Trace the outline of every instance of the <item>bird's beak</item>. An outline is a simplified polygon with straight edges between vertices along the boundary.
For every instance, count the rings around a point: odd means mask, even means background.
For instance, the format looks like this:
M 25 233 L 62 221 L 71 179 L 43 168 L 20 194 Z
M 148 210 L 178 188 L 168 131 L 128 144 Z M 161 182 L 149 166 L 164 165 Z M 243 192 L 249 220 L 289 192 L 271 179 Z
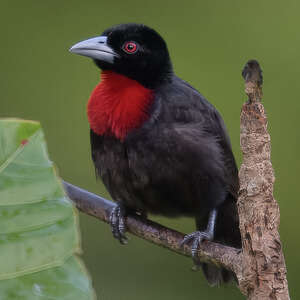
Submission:
M 85 56 L 98 60 L 110 63 L 114 63 L 114 58 L 119 56 L 111 47 L 107 45 L 107 37 L 105 36 L 98 36 L 100 37 L 91 38 L 80 42 L 72 46 L 69 50 L 70 52 L 84 56 Z

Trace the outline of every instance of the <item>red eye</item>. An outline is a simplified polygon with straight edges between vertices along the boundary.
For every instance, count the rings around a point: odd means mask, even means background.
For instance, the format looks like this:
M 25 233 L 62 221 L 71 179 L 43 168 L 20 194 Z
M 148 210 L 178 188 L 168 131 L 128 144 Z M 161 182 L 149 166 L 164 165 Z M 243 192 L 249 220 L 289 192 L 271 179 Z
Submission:
M 123 48 L 124 51 L 129 54 L 134 54 L 137 50 L 137 44 L 134 42 L 125 42 L 122 48 Z

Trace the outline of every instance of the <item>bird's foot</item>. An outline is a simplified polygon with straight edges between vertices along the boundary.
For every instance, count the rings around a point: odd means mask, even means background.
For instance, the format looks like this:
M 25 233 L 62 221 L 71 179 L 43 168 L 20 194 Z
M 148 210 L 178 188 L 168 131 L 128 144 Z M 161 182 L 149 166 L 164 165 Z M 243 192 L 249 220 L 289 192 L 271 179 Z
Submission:
M 121 244 L 127 244 L 127 238 L 125 234 L 126 229 L 125 226 L 125 211 L 123 207 L 121 205 L 117 204 L 116 207 L 114 207 L 110 215 L 110 219 L 109 222 L 111 226 L 112 232 L 114 237 L 119 240 Z
M 195 263 L 198 262 L 197 255 L 197 251 L 199 247 L 203 240 L 209 240 L 209 241 L 213 240 L 214 236 L 213 232 L 209 231 L 196 231 L 186 235 L 182 241 L 181 240 L 180 247 L 183 247 L 185 243 L 186 244 L 192 241 L 192 249 L 191 247 L 192 252 L 192 256 Z

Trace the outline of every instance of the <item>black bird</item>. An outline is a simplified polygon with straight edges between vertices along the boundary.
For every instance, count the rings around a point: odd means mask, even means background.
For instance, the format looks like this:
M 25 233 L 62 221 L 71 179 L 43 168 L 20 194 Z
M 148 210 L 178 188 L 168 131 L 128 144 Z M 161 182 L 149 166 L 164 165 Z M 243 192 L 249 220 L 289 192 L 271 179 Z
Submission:
M 174 74 L 166 43 L 156 31 L 142 24 L 122 24 L 107 29 L 100 36 L 77 43 L 69 50 L 74 53 L 92 58 L 101 71 L 101 80 L 90 97 L 87 108 L 90 130 L 92 157 L 96 170 L 117 205 L 111 216 L 112 234 L 122 243 L 126 242 L 124 217 L 129 213 L 150 214 L 158 214 L 169 217 L 190 216 L 195 218 L 197 231 L 187 235 L 181 244 L 191 242 L 194 256 L 200 243 L 204 240 L 213 240 L 235 247 L 241 247 L 236 201 L 239 187 L 238 173 L 229 138 L 223 121 L 217 110 L 194 88 Z M 231 272 L 203 262 L 201 265 L 208 282 L 213 285 L 229 281 L 234 276 Z

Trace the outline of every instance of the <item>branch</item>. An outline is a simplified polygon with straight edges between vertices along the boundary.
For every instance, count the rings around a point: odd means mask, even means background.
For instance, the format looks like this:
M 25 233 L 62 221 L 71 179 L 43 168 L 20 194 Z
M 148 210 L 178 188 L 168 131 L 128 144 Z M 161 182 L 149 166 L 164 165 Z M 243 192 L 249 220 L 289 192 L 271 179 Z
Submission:
M 183 240 L 184 234 L 166 227 L 147 219 L 145 219 L 137 215 L 131 215 L 127 217 L 126 223 L 128 231 L 136 236 L 160 246 L 164 247 L 179 254 L 191 257 L 191 247 L 187 245 L 180 249 L 179 242 Z M 79 210 L 98 219 L 107 223 L 109 222 L 109 215 L 116 204 L 108 200 L 66 182 L 63 182 L 67 193 L 69 197 L 75 204 Z M 218 265 L 222 266 L 237 273 L 241 273 L 241 262 L 240 249 L 237 249 L 213 242 L 206 241 L 202 243 L 197 255 L 202 261 L 206 261 Z
M 245 90 L 249 100 L 243 105 L 241 113 L 241 132 L 240 141 L 243 154 L 243 162 L 241 166 L 239 174 L 240 180 L 240 189 L 238 203 L 238 207 L 243 248 L 242 272 L 241 277 L 238 276 L 241 291 L 251 299 L 271 299 L 275 300 L 284 299 L 289 299 L 288 285 L 286 277 L 286 268 L 281 246 L 280 237 L 278 231 L 280 216 L 278 204 L 273 196 L 273 189 L 274 177 L 273 170 L 270 158 L 270 136 L 267 130 L 267 120 L 261 100 L 262 94 L 262 72 L 257 61 L 252 60 L 247 63 L 242 74 L 245 80 Z

